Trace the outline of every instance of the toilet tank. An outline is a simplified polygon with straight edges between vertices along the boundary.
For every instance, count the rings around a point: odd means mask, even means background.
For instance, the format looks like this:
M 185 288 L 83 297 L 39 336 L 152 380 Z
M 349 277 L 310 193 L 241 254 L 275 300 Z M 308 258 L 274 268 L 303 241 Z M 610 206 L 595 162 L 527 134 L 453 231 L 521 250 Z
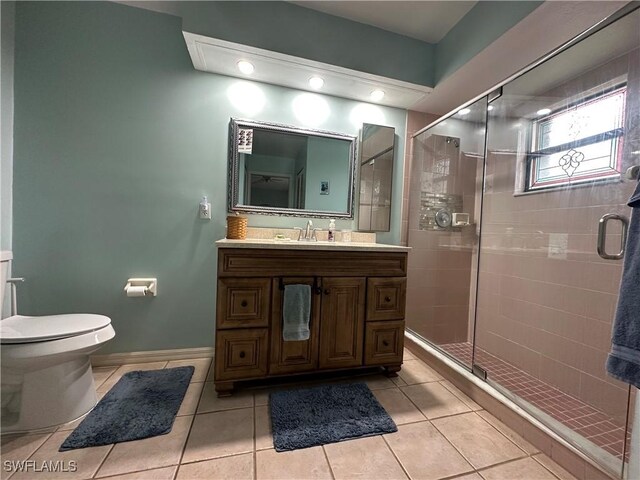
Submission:
M 4 304 L 5 292 L 6 281 L 8 277 L 10 263 L 12 259 L 12 251 L 0 251 L 0 318 L 2 318 L 3 308 Z

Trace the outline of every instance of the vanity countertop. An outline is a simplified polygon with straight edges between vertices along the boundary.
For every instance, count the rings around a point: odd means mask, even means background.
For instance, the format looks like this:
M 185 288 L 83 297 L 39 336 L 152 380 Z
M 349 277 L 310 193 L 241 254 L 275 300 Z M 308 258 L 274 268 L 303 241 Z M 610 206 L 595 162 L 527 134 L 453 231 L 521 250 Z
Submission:
M 254 239 L 251 238 L 243 240 L 223 239 L 215 242 L 218 248 L 248 248 L 304 250 L 347 251 L 409 252 L 412 247 L 375 243 L 347 242 L 309 241 L 304 241 L 264 239 Z

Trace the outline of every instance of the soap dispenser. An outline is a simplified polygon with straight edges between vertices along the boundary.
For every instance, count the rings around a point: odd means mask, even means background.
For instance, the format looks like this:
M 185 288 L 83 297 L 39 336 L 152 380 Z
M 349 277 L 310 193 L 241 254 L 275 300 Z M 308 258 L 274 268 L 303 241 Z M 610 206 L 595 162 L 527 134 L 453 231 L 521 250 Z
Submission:
M 335 221 L 334 219 L 330 219 L 329 223 L 328 232 L 328 241 L 332 242 L 335 241 Z

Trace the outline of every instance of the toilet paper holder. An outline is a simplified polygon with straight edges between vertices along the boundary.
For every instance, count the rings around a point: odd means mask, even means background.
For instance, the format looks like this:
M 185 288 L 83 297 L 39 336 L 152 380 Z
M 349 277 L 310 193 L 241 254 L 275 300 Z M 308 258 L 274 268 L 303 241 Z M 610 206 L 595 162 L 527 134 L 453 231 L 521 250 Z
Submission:
M 128 297 L 153 296 L 157 296 L 157 278 L 129 278 L 125 287 L 124 286 L 124 290 Z

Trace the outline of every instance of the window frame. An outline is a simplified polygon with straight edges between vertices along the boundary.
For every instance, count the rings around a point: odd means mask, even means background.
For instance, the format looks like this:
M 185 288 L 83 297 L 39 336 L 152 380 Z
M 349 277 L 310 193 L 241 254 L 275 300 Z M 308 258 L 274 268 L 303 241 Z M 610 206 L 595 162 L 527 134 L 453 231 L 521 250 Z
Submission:
M 624 119 L 626 112 L 627 82 L 625 81 L 597 93 L 586 96 L 569 104 L 565 107 L 558 108 L 543 117 L 531 120 L 528 132 L 527 144 L 531 150 L 525 154 L 525 176 L 523 193 L 532 193 L 569 187 L 583 186 L 594 183 L 616 181 L 621 179 L 621 172 L 623 160 Z M 538 129 L 542 123 L 575 107 L 580 107 L 618 93 L 623 92 L 622 115 L 623 122 L 620 127 L 584 138 L 547 148 L 536 150 L 539 139 Z M 537 171 L 536 161 L 544 156 L 602 142 L 607 140 L 617 140 L 615 147 L 615 158 L 610 171 L 594 172 L 590 174 L 583 174 L 577 177 L 569 176 L 565 178 L 538 182 L 534 183 L 535 175 Z

